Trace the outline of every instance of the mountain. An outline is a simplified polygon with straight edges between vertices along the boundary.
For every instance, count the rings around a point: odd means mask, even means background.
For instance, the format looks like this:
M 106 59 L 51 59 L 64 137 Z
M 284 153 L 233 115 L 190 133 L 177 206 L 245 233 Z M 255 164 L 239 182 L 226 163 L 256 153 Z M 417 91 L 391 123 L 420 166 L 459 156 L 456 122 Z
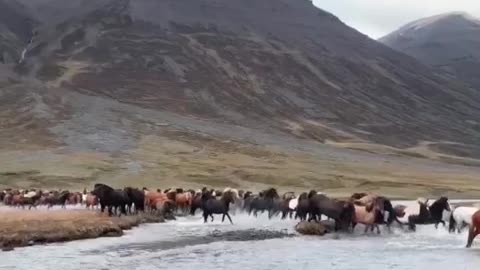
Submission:
M 454 12 L 421 19 L 408 24 L 396 31 L 380 39 L 381 42 L 397 50 L 405 53 L 418 59 L 424 63 L 440 69 L 480 90 L 480 20 L 462 12 Z
M 147 174 L 164 179 L 189 179 L 201 183 L 229 180 L 231 185 L 250 181 L 281 184 L 328 185 L 347 188 L 329 178 L 335 177 L 360 182 L 360 173 L 333 172 L 334 165 L 317 172 L 323 166 L 303 167 L 320 161 L 342 160 L 342 166 L 362 160 L 374 166 L 376 158 L 364 152 L 344 151 L 337 146 L 390 155 L 441 159 L 478 158 L 480 150 L 476 145 L 479 141 L 480 93 L 434 72 L 428 67 L 369 38 L 344 24 L 333 15 L 317 8 L 308 0 L 176 0 L 71 0 L 0 0 L 1 5 L 22 12 L 8 20 L 2 20 L 3 34 L 10 61 L 1 67 L 10 72 L 0 93 L 0 137 L 5 138 L 0 145 L 6 152 L 4 166 L 15 171 L 14 175 L 28 182 L 33 180 L 64 185 L 76 181 L 148 179 Z M 12 172 L 5 169 L 4 181 L 13 181 Z M 308 162 L 297 163 L 308 155 Z M 9 163 L 16 158 L 22 162 Z

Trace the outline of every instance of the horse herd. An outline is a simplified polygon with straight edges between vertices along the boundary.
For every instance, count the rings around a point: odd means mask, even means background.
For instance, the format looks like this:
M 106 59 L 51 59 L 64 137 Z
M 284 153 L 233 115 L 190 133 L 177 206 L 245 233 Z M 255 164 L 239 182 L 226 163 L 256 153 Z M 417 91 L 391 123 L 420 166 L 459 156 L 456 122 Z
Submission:
M 331 198 L 324 194 L 313 190 L 297 195 L 291 191 L 280 195 L 274 187 L 257 193 L 229 188 L 218 190 L 204 188 L 200 190 L 169 189 L 163 190 L 158 189 L 154 191 L 146 188 L 141 189 L 129 187 L 122 189 L 116 189 L 104 184 L 95 184 L 92 191 L 74 192 L 65 191 L 17 190 L 7 189 L 0 193 L 0 201 L 9 206 L 32 209 L 40 205 L 46 205 L 48 209 L 55 205 L 59 205 L 64 208 L 69 204 L 83 204 L 88 208 L 100 208 L 101 212 L 107 211 L 109 215 L 122 215 L 135 214 L 139 212 L 147 212 L 173 218 L 174 214 L 195 215 L 200 209 L 205 223 L 214 220 L 214 215 L 222 215 L 222 223 L 226 218 L 233 224 L 230 214 L 242 211 L 255 217 L 260 213 L 266 212 L 269 218 L 277 217 L 313 221 L 320 221 L 323 216 L 334 221 L 336 231 L 352 232 L 358 223 L 365 225 L 365 233 L 376 231 L 380 234 L 380 225 L 385 225 L 389 231 L 392 224 L 396 223 L 400 226 L 407 226 L 409 230 L 415 231 L 417 224 L 434 224 L 437 229 L 439 224 L 446 226 L 445 221 L 449 221 L 449 232 L 461 232 L 464 228 L 469 227 L 467 247 L 471 246 L 475 237 L 480 233 L 480 212 L 478 208 L 461 206 L 454 209 L 450 204 L 447 197 L 441 197 L 432 203 L 424 199 L 417 199 L 418 207 L 399 205 L 393 205 L 391 200 L 386 197 L 371 193 L 356 193 L 343 200 Z

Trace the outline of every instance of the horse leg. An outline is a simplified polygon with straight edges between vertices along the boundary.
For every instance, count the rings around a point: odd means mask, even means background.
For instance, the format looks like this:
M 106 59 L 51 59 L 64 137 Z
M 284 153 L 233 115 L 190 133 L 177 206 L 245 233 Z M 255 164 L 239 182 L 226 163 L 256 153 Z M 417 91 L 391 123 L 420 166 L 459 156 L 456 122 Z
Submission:
M 211 219 L 212 223 L 214 221 L 214 217 L 213 214 L 210 214 Z
M 207 223 L 208 215 L 208 213 L 204 212 L 203 215 L 204 219 L 204 223 Z
M 224 213 L 223 212 L 222 219 L 222 224 L 224 222 L 226 214 Z
M 380 228 L 378 224 L 375 224 L 375 226 L 377 230 L 377 234 L 380 234 L 381 233 Z M 373 228 L 372 229 L 373 231 Z
M 470 225 L 469 233 L 468 235 L 468 239 L 466 247 L 469 248 L 471 247 L 474 239 L 479 233 L 479 230 L 476 229 L 474 225 Z
M 229 220 L 232 225 L 233 225 L 232 219 L 231 218 L 228 212 L 226 213 L 225 214 Z
M 370 225 L 365 225 L 364 235 L 365 234 L 369 233 L 368 232 L 369 226 L 372 226 Z

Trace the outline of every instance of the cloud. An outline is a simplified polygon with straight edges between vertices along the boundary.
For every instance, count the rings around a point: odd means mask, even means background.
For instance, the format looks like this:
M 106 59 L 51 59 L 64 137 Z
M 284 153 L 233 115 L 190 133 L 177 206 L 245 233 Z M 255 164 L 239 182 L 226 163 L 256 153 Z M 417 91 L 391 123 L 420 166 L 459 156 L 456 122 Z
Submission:
M 452 11 L 462 11 L 470 13 L 473 16 L 480 18 L 480 1 L 476 0 L 375 0 L 313 0 L 314 4 L 320 8 L 328 11 L 339 17 L 343 21 L 350 26 L 368 35 L 373 38 L 378 38 L 395 30 L 405 24 L 418 19 Z

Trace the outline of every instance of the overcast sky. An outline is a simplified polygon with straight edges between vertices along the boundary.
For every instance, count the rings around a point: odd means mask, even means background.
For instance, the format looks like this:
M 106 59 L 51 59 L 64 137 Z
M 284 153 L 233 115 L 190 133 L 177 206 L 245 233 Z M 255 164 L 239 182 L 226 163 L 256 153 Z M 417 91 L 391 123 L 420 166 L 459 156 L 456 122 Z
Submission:
M 379 38 L 397 29 L 401 26 L 416 19 L 435 15 L 448 12 L 459 11 L 467 12 L 480 19 L 480 0 L 312 0 L 320 8 L 328 11 L 339 17 L 343 22 L 365 34 L 373 38 Z

